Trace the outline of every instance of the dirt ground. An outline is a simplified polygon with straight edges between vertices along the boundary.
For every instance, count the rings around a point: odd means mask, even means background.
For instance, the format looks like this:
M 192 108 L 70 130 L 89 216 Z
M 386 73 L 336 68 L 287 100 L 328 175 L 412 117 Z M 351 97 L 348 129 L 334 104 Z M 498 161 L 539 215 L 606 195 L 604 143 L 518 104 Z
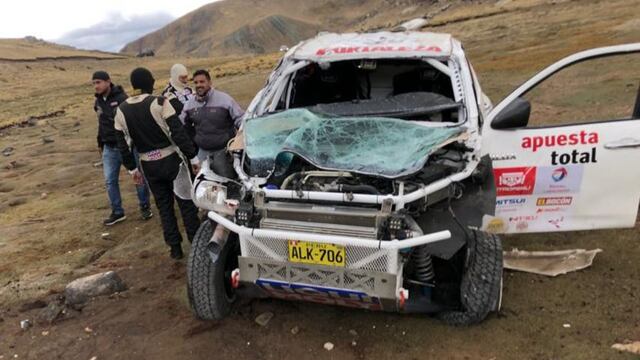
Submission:
M 196 359 L 233 357 L 237 359 L 551 359 L 633 359 L 637 357 L 610 349 L 613 343 L 640 339 L 640 246 L 640 225 L 632 229 L 514 236 L 504 237 L 504 249 L 551 250 L 577 248 L 603 248 L 591 268 L 554 278 L 505 271 L 503 309 L 479 325 L 467 328 L 451 327 L 427 316 L 389 314 L 275 300 L 258 300 L 240 304 L 231 316 L 220 322 L 202 322 L 193 318 L 186 299 L 185 261 L 172 262 L 162 241 L 159 219 L 138 220 L 133 184 L 123 170 L 120 178 L 128 220 L 108 229 L 100 224 L 109 211 L 103 180 L 95 139 L 96 123 L 89 80 L 92 72 L 100 68 L 110 71 L 115 81 L 128 87 L 127 74 L 134 66 L 145 65 L 155 71 L 159 89 L 166 81 L 171 64 L 182 61 L 192 70 L 200 66 L 213 70 L 215 85 L 246 105 L 263 83 L 279 54 L 247 58 L 176 58 L 97 60 L 51 60 L 25 63 L 0 61 L 0 149 L 15 148 L 9 156 L 0 156 L 0 359 Z M 545 64 L 580 49 L 640 40 L 640 21 L 634 13 L 639 1 L 557 1 L 547 5 L 437 26 L 434 31 L 450 31 L 463 40 L 486 92 L 495 102 Z M 65 319 L 52 324 L 36 322 L 42 304 L 55 301 L 66 283 L 78 277 L 108 270 L 116 270 L 130 287 L 125 293 L 93 299 L 80 312 L 69 312 Z M 264 328 L 254 323 L 254 317 L 268 310 L 276 315 Z M 26 331 L 20 329 L 20 320 L 29 319 L 36 324 Z M 322 348 L 325 342 L 336 344 L 331 352 Z M 44 116 L 39 120 L 24 121 L 27 116 Z M 23 127 L 5 127 L 23 121 Z

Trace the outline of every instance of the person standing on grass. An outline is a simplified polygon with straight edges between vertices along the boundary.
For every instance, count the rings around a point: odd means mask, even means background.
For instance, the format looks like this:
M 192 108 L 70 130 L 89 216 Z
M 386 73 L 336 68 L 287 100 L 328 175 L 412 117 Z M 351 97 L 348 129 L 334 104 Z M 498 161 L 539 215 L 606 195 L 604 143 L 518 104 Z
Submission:
M 178 203 L 189 242 L 193 239 L 200 225 L 197 208 L 190 199 L 191 181 L 191 169 L 196 174 L 200 168 L 194 145 L 186 133 L 176 111 L 167 99 L 152 95 L 155 80 L 147 68 L 136 68 L 131 73 L 130 80 L 136 94 L 119 105 L 115 118 L 115 125 L 118 147 L 122 155 L 124 165 L 129 171 L 136 183 L 141 181 L 143 171 L 153 195 L 160 215 L 165 243 L 169 245 L 171 259 L 180 259 L 184 256 L 181 245 L 182 239 L 178 226 L 174 208 L 174 201 Z M 140 164 L 136 162 L 132 153 L 132 146 L 139 150 Z
M 161 95 L 168 99 L 178 115 L 181 113 L 184 105 L 193 93 L 192 89 L 188 85 L 188 76 L 189 76 L 187 68 L 181 64 L 174 64 L 170 71 L 170 79 L 169 83 L 162 92 Z
M 209 158 L 212 169 L 216 174 L 229 178 L 236 178 L 232 165 L 232 161 L 226 150 L 227 144 L 235 135 L 240 125 L 244 111 L 232 97 L 221 91 L 212 87 L 211 76 L 207 70 L 197 70 L 193 76 L 196 93 L 184 106 L 181 116 L 186 130 L 199 148 L 198 158 L 202 161 Z
M 114 116 L 119 105 L 127 99 L 127 95 L 121 87 L 113 84 L 108 73 L 104 71 L 96 71 L 91 78 L 95 92 L 95 98 L 94 109 L 98 117 L 98 129 L 97 142 L 101 152 L 106 187 L 111 209 L 111 215 L 102 222 L 107 226 L 113 225 L 126 219 L 122 203 L 119 185 L 119 175 L 122 162 L 122 157 L 117 147 L 116 132 L 114 126 Z M 142 220 L 149 220 L 153 215 L 150 209 L 148 186 L 143 182 L 136 185 L 136 189 Z

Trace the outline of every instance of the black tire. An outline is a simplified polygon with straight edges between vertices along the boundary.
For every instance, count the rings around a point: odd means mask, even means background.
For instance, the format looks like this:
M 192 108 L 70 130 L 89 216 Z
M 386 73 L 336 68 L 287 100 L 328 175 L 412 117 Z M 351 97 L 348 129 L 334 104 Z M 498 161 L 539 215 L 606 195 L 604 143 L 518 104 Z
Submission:
M 187 271 L 188 281 L 187 288 L 189 301 L 196 318 L 203 320 L 220 320 L 229 314 L 237 297 L 235 291 L 231 286 L 230 280 L 231 272 L 238 267 L 238 257 L 240 253 L 238 237 L 235 233 L 230 233 L 217 261 L 213 262 L 208 252 L 207 246 L 213 234 L 215 222 L 209 220 L 202 222 L 193 240 L 187 264 Z
M 459 326 L 466 326 L 476 324 L 484 320 L 490 312 L 499 310 L 501 298 L 503 261 L 501 239 L 496 235 L 478 231 L 473 231 L 467 245 L 467 256 L 460 286 L 460 309 L 453 311 L 444 311 L 438 314 L 439 318 L 450 325 Z

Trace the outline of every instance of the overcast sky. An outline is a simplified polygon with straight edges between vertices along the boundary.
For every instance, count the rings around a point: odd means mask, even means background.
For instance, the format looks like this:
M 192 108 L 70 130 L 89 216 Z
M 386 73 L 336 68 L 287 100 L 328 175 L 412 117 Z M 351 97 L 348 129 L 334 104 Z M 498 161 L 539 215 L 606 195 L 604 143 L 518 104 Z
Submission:
M 6 3 L 0 14 L 0 38 L 19 38 L 30 35 L 39 38 L 75 46 L 81 48 L 117 51 L 128 42 L 150 32 L 158 29 L 175 19 L 203 5 L 217 0 L 111 0 L 103 1 L 69 0 L 46 1 L 38 0 L 19 0 Z

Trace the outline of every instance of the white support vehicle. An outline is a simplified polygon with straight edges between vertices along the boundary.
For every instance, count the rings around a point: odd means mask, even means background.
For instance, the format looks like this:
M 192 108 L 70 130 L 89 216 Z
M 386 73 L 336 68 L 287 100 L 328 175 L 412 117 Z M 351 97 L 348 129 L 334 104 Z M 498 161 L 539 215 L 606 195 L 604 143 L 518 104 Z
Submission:
M 221 178 L 205 163 L 194 183 L 192 196 L 197 206 L 208 210 L 209 221 L 204 223 L 195 238 L 188 263 L 188 295 L 197 318 L 218 319 L 228 314 L 237 296 L 267 296 L 384 311 L 433 313 L 451 325 L 475 324 L 500 307 L 502 286 L 502 249 L 499 237 L 489 232 L 548 231 L 634 226 L 640 192 L 640 167 L 623 167 L 623 163 L 639 164 L 640 120 L 627 120 L 557 127 L 527 128 L 530 106 L 520 96 L 559 69 L 591 57 L 640 51 L 640 43 L 600 49 L 574 55 L 543 71 L 494 108 L 482 90 L 459 42 L 449 35 L 413 32 L 397 33 L 381 32 L 362 34 L 321 34 L 290 49 L 269 77 L 267 83 L 250 104 L 240 133 L 229 147 L 234 159 L 235 179 Z M 578 151 L 578 155 L 553 154 L 550 137 L 567 152 Z M 565 170 L 556 170 L 550 162 L 554 155 Z M 571 211 L 545 212 L 548 204 Z M 607 197 L 593 190 L 606 183 Z M 552 184 L 539 176 L 555 176 L 559 184 Z M 562 221 L 548 221 L 547 216 L 565 215 Z M 580 172 L 581 187 L 575 184 L 574 172 Z M 573 157 L 586 163 L 568 166 Z M 587 155 L 599 158 L 587 165 Z M 640 112 L 636 103 L 635 119 Z

